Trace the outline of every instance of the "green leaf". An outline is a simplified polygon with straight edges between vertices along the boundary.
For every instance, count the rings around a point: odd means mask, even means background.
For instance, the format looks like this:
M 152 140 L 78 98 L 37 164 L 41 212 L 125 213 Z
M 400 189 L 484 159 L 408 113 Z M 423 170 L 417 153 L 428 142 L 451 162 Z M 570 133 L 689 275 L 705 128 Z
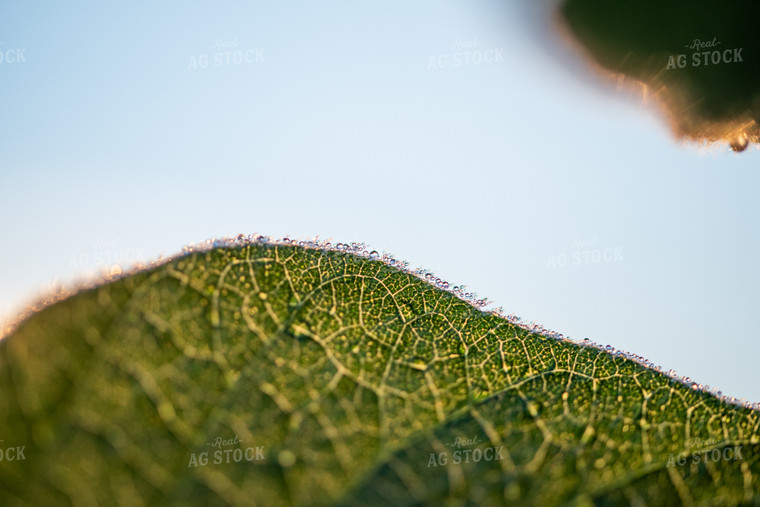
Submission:
M 0 504 L 243 504 L 247 505 L 380 504 L 614 504 L 643 502 L 649 505 L 760 503 L 760 419 L 756 410 L 735 406 L 615 353 L 532 333 L 499 316 L 485 312 L 411 274 L 365 256 L 292 246 L 255 243 L 188 254 L 161 265 L 77 294 L 26 319 L 0 346 L 0 448 L 22 448 L 23 459 L 0 460 Z
M 667 110 L 670 122 L 676 134 L 700 141 L 727 140 L 736 152 L 746 148 L 748 141 L 760 142 L 760 41 L 756 23 L 760 16 L 760 3 L 754 0 L 639 0 L 635 2 L 614 0 L 565 0 L 561 9 L 562 17 L 574 38 L 581 43 L 593 60 L 607 71 L 646 84 L 649 96 L 662 103 Z

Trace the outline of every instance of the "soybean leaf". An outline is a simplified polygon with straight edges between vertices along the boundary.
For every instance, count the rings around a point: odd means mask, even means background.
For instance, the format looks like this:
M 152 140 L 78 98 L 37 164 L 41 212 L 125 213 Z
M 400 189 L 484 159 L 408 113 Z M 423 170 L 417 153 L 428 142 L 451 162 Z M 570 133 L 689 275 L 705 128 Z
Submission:
M 635 80 L 646 85 L 649 94 L 664 105 L 675 133 L 699 141 L 727 140 L 736 151 L 743 151 L 749 141 L 760 142 L 760 39 L 757 35 L 756 19 L 760 19 L 760 4 L 752 0 L 641 0 L 634 2 L 599 0 L 565 0 L 561 8 L 562 16 L 570 32 L 597 64 L 609 72 Z
M 599 349 L 535 334 L 381 261 L 334 251 L 257 243 L 193 253 L 70 297 L 26 319 L 0 346 L 0 448 L 13 449 L 0 464 L 0 504 L 219 504 L 242 505 L 382 504 L 573 504 L 724 505 L 760 502 L 760 421 L 757 411 L 730 404 L 622 356 Z

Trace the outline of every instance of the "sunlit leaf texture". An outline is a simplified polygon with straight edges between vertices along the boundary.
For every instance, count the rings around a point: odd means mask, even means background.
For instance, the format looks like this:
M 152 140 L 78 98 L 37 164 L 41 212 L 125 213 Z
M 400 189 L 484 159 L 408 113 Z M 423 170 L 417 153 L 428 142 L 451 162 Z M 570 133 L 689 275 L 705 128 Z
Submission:
M 487 313 L 409 273 L 361 255 L 294 246 L 255 243 L 192 253 L 72 296 L 26 319 L 0 346 L 0 449 L 13 449 L 0 463 L 0 505 L 142 505 L 155 504 L 322 505 L 349 504 L 513 505 L 723 505 L 760 503 L 760 424 L 757 410 L 735 406 L 619 355 L 592 347 L 530 333 L 499 316 Z M 715 351 L 729 365 L 733 350 Z

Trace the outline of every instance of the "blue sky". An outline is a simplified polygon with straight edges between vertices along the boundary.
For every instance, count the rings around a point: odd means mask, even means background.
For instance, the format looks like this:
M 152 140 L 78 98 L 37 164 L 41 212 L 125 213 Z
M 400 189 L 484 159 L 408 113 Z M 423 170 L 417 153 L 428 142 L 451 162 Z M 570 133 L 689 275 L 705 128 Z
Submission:
M 758 304 L 760 217 L 758 149 L 736 155 L 723 146 L 699 147 L 674 140 L 658 111 L 631 94 L 606 87 L 554 33 L 542 10 L 525 2 L 473 1 L 357 4 L 349 2 L 134 3 L 114 6 L 87 1 L 41 8 L 13 0 L 0 7 L 0 52 L 23 55 L 23 61 L 0 63 L 0 231 L 7 244 L 0 252 L 0 318 L 9 318 L 54 281 L 68 283 L 96 272 L 102 265 L 177 253 L 186 244 L 241 232 L 365 242 L 487 297 L 506 310 L 578 339 L 585 337 L 631 352 L 734 396 L 760 402 L 760 386 L 754 366 L 760 351 L 760 332 L 754 325 Z

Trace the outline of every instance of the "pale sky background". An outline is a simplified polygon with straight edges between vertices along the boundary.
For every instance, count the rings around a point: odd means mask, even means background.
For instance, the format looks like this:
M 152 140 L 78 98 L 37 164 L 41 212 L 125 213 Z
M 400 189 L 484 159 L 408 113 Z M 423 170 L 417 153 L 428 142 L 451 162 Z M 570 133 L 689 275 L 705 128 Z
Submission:
M 42 6 L 14 0 L 0 5 L 0 141 L 0 318 L 9 318 L 54 281 L 70 282 L 115 261 L 147 260 L 181 251 L 182 245 L 238 233 L 365 242 L 489 298 L 509 312 L 580 340 L 584 337 L 631 352 L 734 396 L 760 402 L 758 317 L 760 151 L 753 147 L 738 155 L 721 146 L 707 149 L 675 142 L 657 111 L 625 93 L 606 88 L 554 34 L 533 0 L 382 2 L 130 2 L 118 7 L 92 1 Z M 466 65 L 464 51 L 488 52 L 493 61 Z M 610 261 L 585 261 L 583 251 L 597 249 Z M 9 51 L 25 60 L 8 62 Z

